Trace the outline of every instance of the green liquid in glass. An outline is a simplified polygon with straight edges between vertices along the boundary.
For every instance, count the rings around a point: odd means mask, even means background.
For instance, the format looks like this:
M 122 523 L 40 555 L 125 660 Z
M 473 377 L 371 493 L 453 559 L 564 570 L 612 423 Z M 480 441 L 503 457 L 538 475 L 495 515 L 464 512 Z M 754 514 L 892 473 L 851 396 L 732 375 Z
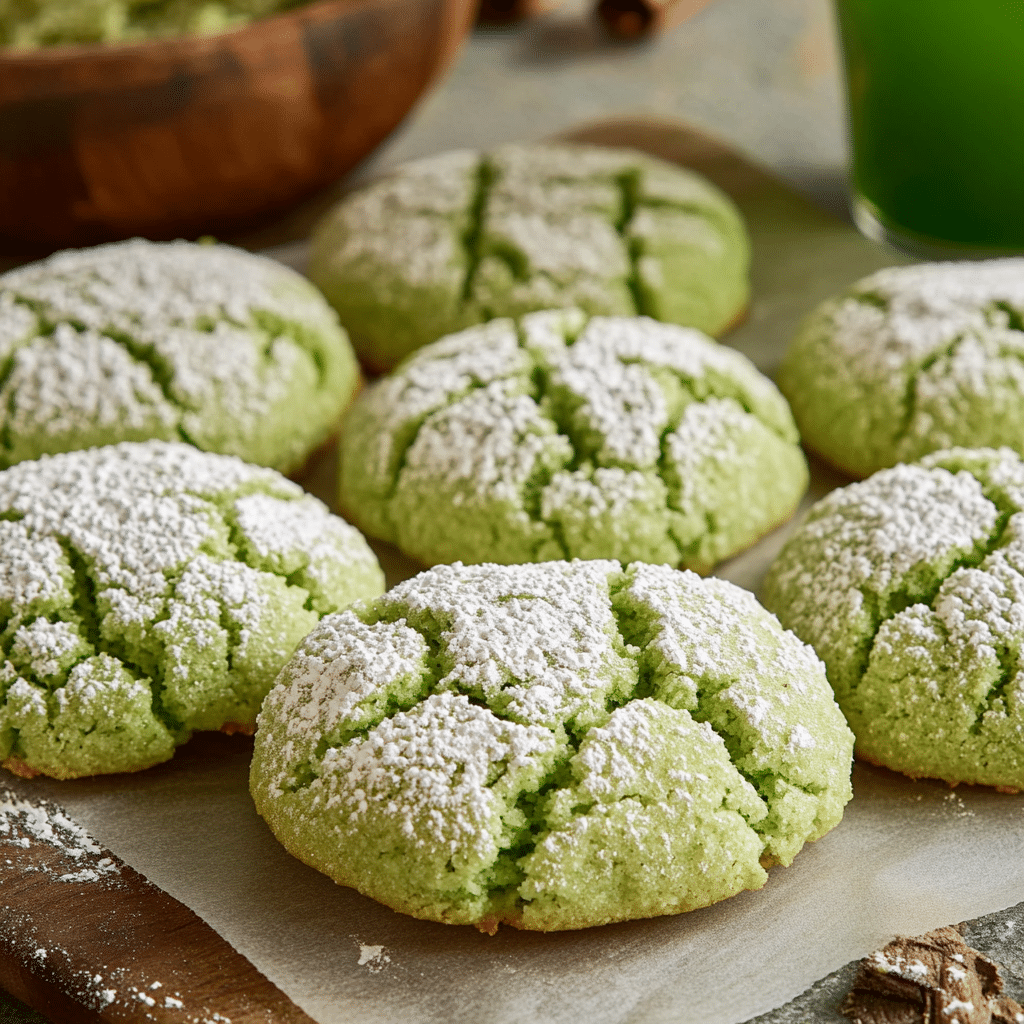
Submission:
M 890 235 L 984 249 L 1024 251 L 1024 0 L 836 0 L 846 64 L 853 149 L 853 185 L 861 201 Z

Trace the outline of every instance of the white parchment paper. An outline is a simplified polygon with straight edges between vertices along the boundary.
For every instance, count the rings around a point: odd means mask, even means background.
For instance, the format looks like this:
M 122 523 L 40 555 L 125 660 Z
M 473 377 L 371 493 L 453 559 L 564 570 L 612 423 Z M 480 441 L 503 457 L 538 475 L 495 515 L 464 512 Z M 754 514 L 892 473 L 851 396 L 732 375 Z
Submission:
M 246 789 L 251 740 L 214 735 L 195 738 L 169 763 L 138 775 L 71 781 L 2 779 L 27 795 L 56 800 L 115 853 L 198 913 L 321 1024 L 482 1024 L 734 1024 L 779 1005 L 834 969 L 902 933 L 915 933 L 998 910 L 1024 899 L 1024 797 L 911 780 L 860 764 L 854 770 L 855 796 L 840 827 L 802 852 L 790 868 L 773 868 L 765 888 L 691 914 L 546 936 L 505 929 L 495 936 L 405 918 L 328 880 L 288 856 L 255 814 Z M 798 320 L 816 301 L 879 266 L 898 261 L 737 158 L 677 126 L 619 123 L 577 133 L 593 141 L 634 145 L 699 167 L 734 194 L 749 222 L 754 245 L 754 300 L 746 323 L 727 339 L 770 372 Z M 718 574 L 754 591 L 790 526 L 721 568 Z M 329 501 L 333 493 L 333 454 L 324 453 L 302 482 Z M 844 480 L 816 464 L 806 505 Z M 391 550 L 380 549 L 392 583 L 415 568 Z M 279 254 L 301 262 L 301 246 Z

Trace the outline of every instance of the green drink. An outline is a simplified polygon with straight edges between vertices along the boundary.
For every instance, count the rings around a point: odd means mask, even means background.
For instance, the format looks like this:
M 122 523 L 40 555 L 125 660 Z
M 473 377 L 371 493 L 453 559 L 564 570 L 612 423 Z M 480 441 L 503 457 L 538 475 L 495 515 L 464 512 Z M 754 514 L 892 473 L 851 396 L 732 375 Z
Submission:
M 853 156 L 854 213 L 859 227 L 867 234 L 928 255 L 1024 251 L 1024 0 L 836 0 L 846 64 Z

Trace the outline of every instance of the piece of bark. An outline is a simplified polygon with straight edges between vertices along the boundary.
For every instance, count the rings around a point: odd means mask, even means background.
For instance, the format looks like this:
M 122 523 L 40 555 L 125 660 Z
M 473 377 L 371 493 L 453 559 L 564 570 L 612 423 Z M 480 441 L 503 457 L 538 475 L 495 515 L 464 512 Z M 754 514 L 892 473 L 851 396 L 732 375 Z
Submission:
M 57 806 L 31 802 L 0 790 L 0 986 L 32 1008 L 61 1024 L 94 1024 L 110 1022 L 149 1024 L 203 1024 L 229 1021 L 233 1024 L 313 1024 L 313 1020 L 189 909 L 102 848 Z
M 621 38 L 635 39 L 655 34 L 674 27 L 696 14 L 709 4 L 712 0 L 600 0 L 597 9 L 598 15 L 610 33 Z
M 841 1007 L 841 1012 L 856 1024 L 1014 1024 L 1024 1019 L 1024 1008 L 1002 994 L 1002 980 L 996 963 L 966 944 L 960 931 L 953 927 L 945 927 L 915 938 L 898 938 L 879 951 L 861 961 L 851 989 Z

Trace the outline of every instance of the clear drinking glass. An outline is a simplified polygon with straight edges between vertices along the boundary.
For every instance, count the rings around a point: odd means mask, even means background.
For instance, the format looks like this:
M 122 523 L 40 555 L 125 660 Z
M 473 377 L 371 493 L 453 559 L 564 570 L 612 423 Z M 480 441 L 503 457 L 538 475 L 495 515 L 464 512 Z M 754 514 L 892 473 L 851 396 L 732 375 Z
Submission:
M 924 256 L 978 256 L 1024 252 L 1024 0 L 835 0 L 846 67 L 853 163 L 854 217 L 863 233 Z

